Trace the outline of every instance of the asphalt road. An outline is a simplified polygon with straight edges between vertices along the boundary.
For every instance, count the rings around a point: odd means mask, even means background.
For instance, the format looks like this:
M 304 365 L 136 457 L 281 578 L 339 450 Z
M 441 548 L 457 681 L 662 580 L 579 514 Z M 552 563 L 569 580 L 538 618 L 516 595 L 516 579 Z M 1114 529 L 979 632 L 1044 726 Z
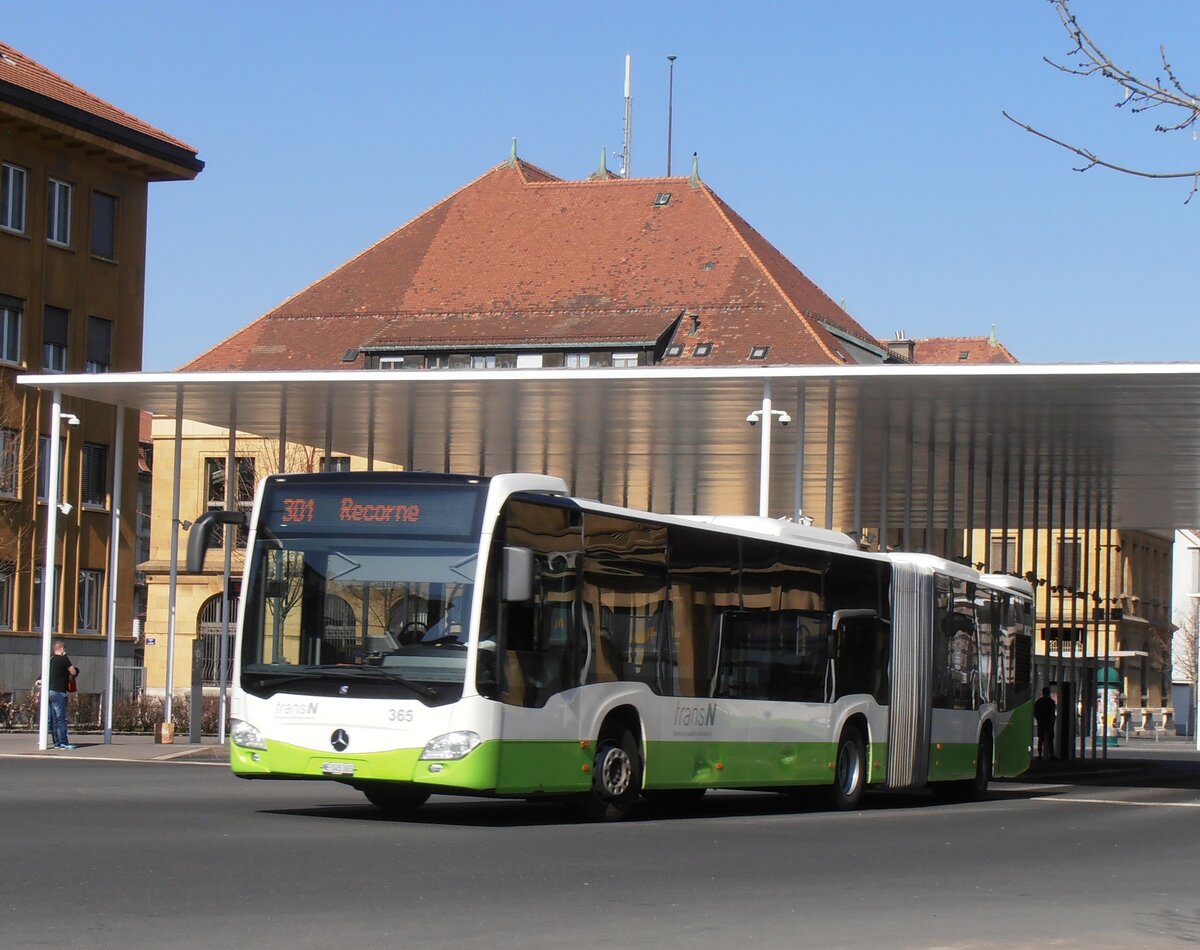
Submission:
M 544 948 L 933 947 L 1172 947 L 1200 941 L 1200 906 L 1195 887 L 1200 837 L 1200 761 L 1179 755 L 1148 772 L 1114 772 L 1062 784 L 1051 775 L 1034 782 L 998 784 L 987 802 L 936 806 L 930 796 L 871 796 L 860 813 L 832 813 L 815 800 L 795 804 L 768 794 L 713 793 L 686 818 L 642 810 L 628 824 L 577 824 L 554 805 L 435 798 L 409 820 L 385 820 L 354 791 L 332 784 L 238 781 L 220 766 L 27 758 L 0 760 L 0 946 L 22 947 L 267 947 Z

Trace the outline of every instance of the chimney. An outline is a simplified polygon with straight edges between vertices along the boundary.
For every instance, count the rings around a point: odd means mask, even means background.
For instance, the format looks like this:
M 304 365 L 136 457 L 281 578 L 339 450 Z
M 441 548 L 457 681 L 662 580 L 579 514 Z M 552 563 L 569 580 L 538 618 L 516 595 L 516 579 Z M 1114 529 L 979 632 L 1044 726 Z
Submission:
M 907 338 L 903 330 L 897 330 L 894 339 L 884 341 L 884 346 L 890 353 L 906 362 L 915 362 L 915 341 Z

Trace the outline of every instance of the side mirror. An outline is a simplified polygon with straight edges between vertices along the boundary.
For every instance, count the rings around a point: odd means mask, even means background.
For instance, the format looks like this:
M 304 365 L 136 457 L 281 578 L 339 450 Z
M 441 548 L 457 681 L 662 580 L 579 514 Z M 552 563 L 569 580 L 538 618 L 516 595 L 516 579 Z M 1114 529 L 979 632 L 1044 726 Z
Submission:
M 245 512 L 239 511 L 211 510 L 198 517 L 192 525 L 189 534 L 185 569 L 189 573 L 200 573 L 203 569 L 204 560 L 213 526 L 217 524 L 245 526 L 246 522 Z
M 533 597 L 534 555 L 531 549 L 514 546 L 505 546 L 503 550 L 502 573 L 502 601 L 512 603 L 520 603 L 529 602 Z

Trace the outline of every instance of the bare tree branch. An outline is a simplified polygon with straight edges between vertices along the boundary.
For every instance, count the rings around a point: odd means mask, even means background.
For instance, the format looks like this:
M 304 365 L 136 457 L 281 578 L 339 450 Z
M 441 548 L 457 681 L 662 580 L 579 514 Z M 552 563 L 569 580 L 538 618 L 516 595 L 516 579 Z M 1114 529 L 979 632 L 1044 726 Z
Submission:
M 1200 119 L 1200 97 L 1186 89 L 1168 60 L 1164 46 L 1158 47 L 1166 82 L 1157 77 L 1151 82 L 1116 64 L 1079 24 L 1069 6 L 1071 0 L 1050 0 L 1074 44 L 1067 56 L 1077 58 L 1073 65 L 1064 65 L 1044 57 L 1045 62 L 1061 72 L 1083 77 L 1100 76 L 1115 83 L 1124 93 L 1115 106 L 1138 114 L 1161 106 L 1176 111 L 1177 120 L 1157 124 L 1154 129 L 1159 132 L 1173 132 L 1191 129 L 1195 140 Z M 1072 152 L 1087 160 L 1088 164 L 1074 170 L 1083 172 L 1099 166 L 1125 174 L 1148 178 L 1193 178 L 1193 187 L 1184 203 L 1189 203 L 1200 185 L 1200 169 L 1171 173 L 1157 173 L 1128 167 L 1104 160 L 1088 149 L 1070 144 L 1040 131 L 1004 112 L 1005 117 L 1026 131 Z
M 1087 159 L 1088 164 L 1073 170 L 1080 172 L 1084 172 L 1095 166 L 1103 167 L 1126 174 L 1153 179 L 1176 178 L 1193 178 L 1193 187 L 1184 203 L 1188 203 L 1200 187 L 1200 169 L 1174 173 L 1156 173 L 1117 165 L 1101 159 L 1089 150 L 1066 143 L 1019 121 L 1006 111 L 1002 111 L 1003 116 L 1026 131 Z

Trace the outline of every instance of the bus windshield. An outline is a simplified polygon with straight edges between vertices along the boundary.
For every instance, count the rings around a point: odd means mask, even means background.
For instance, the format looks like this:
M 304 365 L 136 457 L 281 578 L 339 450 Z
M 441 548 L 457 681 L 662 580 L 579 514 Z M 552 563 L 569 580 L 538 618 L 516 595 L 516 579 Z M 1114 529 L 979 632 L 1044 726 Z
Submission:
M 461 542 L 409 537 L 379 536 L 353 539 L 330 535 L 279 535 L 261 527 L 254 551 L 242 638 L 242 688 L 260 696 L 279 691 L 325 692 L 354 679 L 356 694 L 397 695 L 407 692 L 425 700 L 448 702 L 461 696 L 466 664 L 467 627 L 474 587 L 478 547 Z

